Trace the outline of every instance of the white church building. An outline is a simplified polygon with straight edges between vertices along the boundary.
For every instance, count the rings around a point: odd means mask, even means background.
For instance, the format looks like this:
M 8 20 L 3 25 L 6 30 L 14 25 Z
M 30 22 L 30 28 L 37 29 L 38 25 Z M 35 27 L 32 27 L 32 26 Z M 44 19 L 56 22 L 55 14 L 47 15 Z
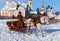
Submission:
M 53 14 L 52 6 L 51 8 L 50 5 L 46 8 L 46 11 L 48 18 L 52 18 L 56 16 L 57 15 Z
M 6 16 L 11 17 L 13 15 L 16 17 L 17 16 L 19 11 L 21 11 L 23 17 L 25 17 L 25 9 L 27 5 L 27 4 L 19 2 L 17 3 L 15 1 L 11 2 L 9 2 L 7 1 L 5 6 L 2 8 L 1 12 L 1 16 Z M 16 7 L 17 9 L 17 5 L 19 3 L 20 6 L 19 7 L 17 11 Z

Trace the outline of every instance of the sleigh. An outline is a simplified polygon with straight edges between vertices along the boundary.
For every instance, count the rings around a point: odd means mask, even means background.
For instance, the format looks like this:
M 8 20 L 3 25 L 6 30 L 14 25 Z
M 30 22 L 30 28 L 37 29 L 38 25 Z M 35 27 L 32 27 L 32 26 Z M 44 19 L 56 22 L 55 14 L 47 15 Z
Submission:
M 9 29 L 9 30 L 14 31 L 20 31 L 27 32 L 27 28 L 24 24 L 23 22 L 17 21 L 9 21 L 8 20 L 7 25 Z
M 23 20 L 23 16 L 22 18 L 21 13 L 20 11 L 19 14 L 17 17 L 17 21 L 9 21 L 8 20 L 7 25 L 9 29 L 9 30 L 14 31 L 21 31 L 26 32 L 27 30 L 27 26 L 26 28 L 25 24 Z

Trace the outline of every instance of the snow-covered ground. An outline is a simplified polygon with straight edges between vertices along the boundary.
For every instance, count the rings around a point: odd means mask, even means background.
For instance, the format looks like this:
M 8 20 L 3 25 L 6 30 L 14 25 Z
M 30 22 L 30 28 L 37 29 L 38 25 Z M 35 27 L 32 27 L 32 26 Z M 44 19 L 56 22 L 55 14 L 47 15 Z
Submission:
M 0 21 L 0 41 L 60 41 L 60 23 L 58 23 L 47 25 L 42 25 L 42 29 L 43 31 L 44 37 L 42 37 L 40 31 L 38 36 L 38 38 L 35 33 L 34 35 L 34 33 L 29 35 L 26 33 L 17 32 L 13 31 L 9 31 L 8 26 L 7 28 L 6 21 L 8 20 L 3 20 L 5 21 Z

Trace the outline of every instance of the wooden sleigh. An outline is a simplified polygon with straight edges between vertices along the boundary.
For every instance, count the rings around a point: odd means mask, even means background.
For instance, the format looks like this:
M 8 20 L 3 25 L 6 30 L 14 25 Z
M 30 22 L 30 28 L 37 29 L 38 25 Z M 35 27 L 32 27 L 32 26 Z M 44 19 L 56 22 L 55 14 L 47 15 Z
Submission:
M 23 21 L 23 17 L 21 16 L 21 12 L 19 12 L 19 16 L 18 14 L 17 18 L 19 20 L 15 21 L 9 21 L 8 20 L 7 25 L 9 29 L 9 30 L 14 31 L 20 31 L 27 32 L 27 28 L 24 23 Z

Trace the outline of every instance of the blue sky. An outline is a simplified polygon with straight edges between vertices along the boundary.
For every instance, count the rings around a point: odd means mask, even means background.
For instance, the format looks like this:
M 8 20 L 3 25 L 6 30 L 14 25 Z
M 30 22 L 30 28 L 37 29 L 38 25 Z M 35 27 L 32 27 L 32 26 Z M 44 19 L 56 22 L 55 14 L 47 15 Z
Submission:
M 44 4 L 45 8 L 45 10 L 48 5 L 49 5 L 53 7 L 53 11 L 55 12 L 56 11 L 60 11 L 60 0 L 44 0 Z M 41 8 L 42 4 L 42 0 L 32 0 L 33 10 L 36 10 L 37 8 Z M 6 0 L 0 0 L 0 10 L 3 8 L 6 3 Z M 25 3 L 28 3 L 28 0 L 10 0 L 13 1 L 21 1 Z

